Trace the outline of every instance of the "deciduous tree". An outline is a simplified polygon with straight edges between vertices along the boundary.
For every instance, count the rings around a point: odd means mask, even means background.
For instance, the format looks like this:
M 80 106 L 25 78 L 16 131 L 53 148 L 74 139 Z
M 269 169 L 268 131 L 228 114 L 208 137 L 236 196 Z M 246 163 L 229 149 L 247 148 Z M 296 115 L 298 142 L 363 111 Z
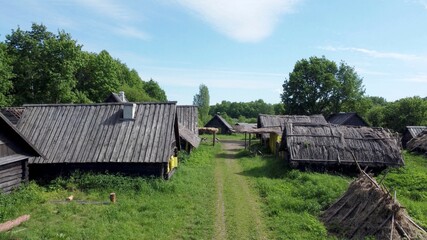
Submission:
M 209 110 L 210 106 L 209 104 L 210 100 L 209 91 L 207 86 L 203 84 L 202 83 L 199 87 L 199 93 L 194 96 L 193 100 L 193 104 L 198 107 L 198 111 L 200 124 L 198 125 L 203 126 L 207 123 L 209 116 Z

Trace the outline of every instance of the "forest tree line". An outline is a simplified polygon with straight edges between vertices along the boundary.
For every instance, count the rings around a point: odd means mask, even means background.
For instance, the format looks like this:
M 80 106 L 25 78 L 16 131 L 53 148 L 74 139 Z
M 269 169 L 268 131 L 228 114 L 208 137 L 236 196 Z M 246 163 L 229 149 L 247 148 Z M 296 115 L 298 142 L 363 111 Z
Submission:
M 256 122 L 257 114 L 276 114 L 303 115 L 322 114 L 326 117 L 333 113 L 346 112 L 356 112 L 372 126 L 388 128 L 398 132 L 403 132 L 406 126 L 427 126 L 427 98 L 416 96 L 403 98 L 395 101 L 389 102 L 382 97 L 366 95 L 362 79 L 355 70 L 344 62 L 336 63 L 323 57 L 312 57 L 297 61 L 293 70 L 285 80 L 283 86 L 283 92 L 281 96 L 282 103 L 273 104 L 265 103 L 262 99 L 246 103 L 224 101 L 210 107 L 210 115 L 220 114 L 231 123 L 242 122 Z
M 0 42 L 0 107 L 11 106 L 19 106 L 23 104 L 52 103 L 82 103 L 103 102 L 111 92 L 124 91 L 128 100 L 136 102 L 149 101 L 167 101 L 166 94 L 154 80 L 144 81 L 140 78 L 136 70 L 130 69 L 118 59 L 113 58 L 106 50 L 96 53 L 83 51 L 81 46 L 67 33 L 63 31 L 56 33 L 49 32 L 44 25 L 33 23 L 30 31 L 25 31 L 19 28 L 12 30 L 11 34 L 5 36 L 4 42 Z

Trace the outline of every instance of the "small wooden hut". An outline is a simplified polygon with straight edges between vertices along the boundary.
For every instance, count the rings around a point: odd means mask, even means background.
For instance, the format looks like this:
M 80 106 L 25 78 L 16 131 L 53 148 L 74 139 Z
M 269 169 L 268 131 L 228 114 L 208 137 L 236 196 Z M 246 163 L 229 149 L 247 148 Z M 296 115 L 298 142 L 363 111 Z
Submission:
M 28 181 L 29 172 L 28 171 L 28 159 L 31 157 L 39 157 L 43 158 L 39 152 L 12 124 L 4 115 L 0 113 L 0 193 L 7 193 L 11 191 L 22 183 Z
M 427 129 L 423 131 L 422 132 L 412 139 L 407 143 L 407 147 L 408 151 L 424 154 L 427 154 Z
M 369 126 L 369 124 L 360 116 L 357 113 L 353 112 L 343 113 L 345 112 L 341 112 L 339 113 L 335 113 L 331 115 L 327 118 L 327 122 L 331 123 L 332 124 L 344 125 L 361 126 Z
M 281 143 L 281 135 L 287 123 L 297 122 L 306 123 L 314 123 L 325 124 L 327 123 L 323 115 L 313 115 L 309 116 L 301 115 L 275 115 L 259 114 L 257 122 L 257 128 L 267 129 L 261 135 L 261 140 L 265 146 L 268 146 L 273 154 L 279 150 L 275 147 Z
M 95 171 L 123 172 L 132 174 L 161 176 L 167 178 L 171 176 L 177 166 L 176 150 L 180 148 L 178 124 L 176 116 L 176 102 L 169 102 L 165 103 L 112 103 L 90 104 L 77 104 L 27 105 L 24 114 L 16 126 L 46 157 L 45 159 L 40 157 L 31 158 L 29 162 L 32 175 L 40 176 L 61 172 L 69 172 L 76 169 Z
M 177 108 L 177 115 L 179 127 L 179 131 L 181 140 L 181 148 L 187 150 L 185 151 L 190 152 L 192 148 L 197 148 L 199 145 L 201 140 L 198 135 L 198 110 L 197 106 L 191 105 L 178 105 Z
M 404 165 L 398 134 L 387 129 L 377 128 L 324 124 L 288 123 L 283 132 L 282 143 L 282 147 L 285 151 L 285 157 L 293 166 L 302 165 L 318 164 L 327 165 L 355 165 L 356 160 L 362 167 L 368 166 L 371 167 L 384 167 L 388 166 L 397 167 Z
M 404 133 L 403 131 L 402 140 L 402 147 L 406 149 L 407 147 L 407 143 L 412 139 L 416 137 L 422 132 L 425 130 L 427 130 L 427 126 L 406 126 Z
M 219 133 L 222 134 L 230 134 L 235 131 L 233 131 L 233 127 L 223 118 L 220 115 L 216 114 L 213 118 L 206 123 L 204 127 L 211 128 L 215 128 L 219 129 Z

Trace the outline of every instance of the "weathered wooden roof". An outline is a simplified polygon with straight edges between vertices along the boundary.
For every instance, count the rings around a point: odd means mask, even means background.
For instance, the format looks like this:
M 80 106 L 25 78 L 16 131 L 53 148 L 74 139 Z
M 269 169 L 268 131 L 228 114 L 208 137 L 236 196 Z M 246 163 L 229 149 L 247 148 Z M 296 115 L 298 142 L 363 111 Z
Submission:
M 0 144 L 5 144 L 9 145 L 9 147 L 13 149 L 14 153 L 7 156 L 3 156 L 3 154 L 0 154 L 0 165 L 8 164 L 15 161 L 22 160 L 22 156 L 31 157 L 39 156 L 37 157 L 43 156 L 40 151 L 23 136 L 19 131 L 4 115 L 0 113 Z
M 309 116 L 303 115 L 275 115 L 259 114 L 257 122 L 257 127 L 260 128 L 274 128 L 278 131 L 282 132 L 285 127 L 287 123 L 295 122 L 308 123 L 314 123 L 325 124 L 327 123 L 323 115 L 313 115 Z M 264 138 L 268 137 L 268 134 L 263 134 Z
M 220 115 L 216 114 L 212 119 L 208 121 L 209 122 L 205 124 L 205 127 L 210 127 L 210 123 L 214 121 L 216 119 L 218 119 L 229 131 L 233 131 L 233 127 L 223 118 Z
M 123 109 L 126 103 L 109 103 L 82 105 L 65 104 L 59 105 L 28 105 L 17 127 L 46 157 L 46 159 L 38 158 L 30 159 L 30 163 L 79 163 L 116 162 L 139 163 L 153 163 L 166 162 L 173 153 L 173 147 L 177 145 L 178 126 L 176 124 L 176 102 L 166 103 L 135 103 L 135 119 L 123 119 Z
M 178 122 L 179 130 L 179 134 L 181 138 L 182 138 L 196 148 L 199 146 L 201 140 L 200 137 L 193 132 L 191 131 L 187 128 L 179 123 Z
M 259 114 L 258 118 L 257 127 L 259 128 L 264 127 L 262 128 L 271 127 L 280 127 L 284 128 L 284 126 L 288 123 L 292 122 L 313 123 L 318 123 L 323 124 L 327 123 L 323 115 L 313 115 L 309 116 L 303 115 L 275 115 Z
M 356 113 L 355 112 L 351 112 L 345 113 L 346 112 L 342 112 L 340 113 L 335 113 L 330 115 L 327 120 L 329 123 L 343 125 L 358 125 L 369 126 L 369 124 L 361 117 Z
M 331 164 L 355 164 L 355 159 L 361 166 L 400 166 L 404 165 L 398 134 L 394 133 L 387 129 L 356 126 L 350 126 L 327 124 L 318 124 L 288 123 L 285 128 L 282 138 L 282 143 L 289 155 L 291 162 L 301 162 Z
M 253 130 L 257 128 L 256 122 L 255 124 L 251 123 L 236 123 L 234 127 L 233 128 L 236 132 L 241 133 L 252 133 Z
M 406 126 L 405 132 L 409 132 L 410 134 L 413 138 L 417 136 L 422 132 L 427 129 L 427 126 Z
M 24 107 L 7 107 L 9 108 L 4 108 L 0 109 L 0 111 L 12 124 L 16 125 L 19 120 L 21 117 L 25 109 Z
M 415 137 L 410 140 L 411 141 L 407 142 L 407 149 L 412 152 L 416 152 L 420 153 L 425 154 L 427 153 L 427 129 L 426 129 L 423 131 Z
M 195 134 L 198 135 L 198 110 L 197 106 L 191 105 L 178 105 L 177 108 L 177 113 L 178 123 L 179 123 L 188 129 Z

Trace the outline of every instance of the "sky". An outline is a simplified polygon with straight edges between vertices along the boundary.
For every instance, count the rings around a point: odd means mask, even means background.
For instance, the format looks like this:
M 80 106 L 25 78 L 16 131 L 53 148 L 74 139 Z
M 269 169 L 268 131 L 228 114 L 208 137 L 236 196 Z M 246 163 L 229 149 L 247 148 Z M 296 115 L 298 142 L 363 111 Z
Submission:
M 204 84 L 209 88 L 211 105 L 223 101 L 246 102 L 262 99 L 269 103 L 279 103 L 282 86 L 298 60 L 324 56 L 338 63 L 342 61 L 353 67 L 363 80 L 366 95 L 383 97 L 389 101 L 415 96 L 426 97 L 427 93 L 427 0 L 234 0 L 22 0 L 0 0 L 0 41 L 4 41 L 6 36 L 19 26 L 23 30 L 31 30 L 31 23 L 43 24 L 52 32 L 63 30 L 71 35 L 85 51 L 96 52 L 107 50 L 114 58 L 118 58 L 130 68 L 136 69 L 143 80 L 155 79 L 164 90 L 169 100 L 184 104 L 192 104 L 194 95 L 198 93 L 200 84 Z

